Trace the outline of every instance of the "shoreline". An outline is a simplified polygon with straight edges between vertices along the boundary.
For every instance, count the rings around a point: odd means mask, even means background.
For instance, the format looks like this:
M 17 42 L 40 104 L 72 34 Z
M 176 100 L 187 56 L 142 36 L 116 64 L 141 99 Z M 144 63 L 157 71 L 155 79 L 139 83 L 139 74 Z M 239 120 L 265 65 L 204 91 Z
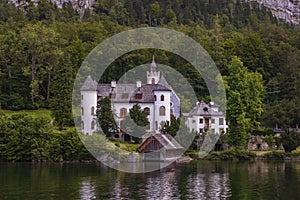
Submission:
M 293 162 L 300 162 L 300 153 L 295 153 L 275 152 L 277 151 L 272 152 L 268 152 L 262 155 L 256 155 L 255 152 L 250 152 L 244 151 L 240 152 L 228 151 L 222 151 L 220 152 L 213 152 L 209 154 L 203 158 L 199 158 L 197 154 L 192 154 L 184 155 L 173 162 L 178 163 L 176 164 L 188 163 L 192 161 L 272 161 Z M 75 163 L 82 164 L 104 164 L 106 163 L 95 159 L 91 160 L 62 160 L 58 161 L 46 160 L 18 161 L 0 160 L 0 163 L 34 163 L 38 164 L 45 163 L 50 163 L 73 164 L 77 164 Z

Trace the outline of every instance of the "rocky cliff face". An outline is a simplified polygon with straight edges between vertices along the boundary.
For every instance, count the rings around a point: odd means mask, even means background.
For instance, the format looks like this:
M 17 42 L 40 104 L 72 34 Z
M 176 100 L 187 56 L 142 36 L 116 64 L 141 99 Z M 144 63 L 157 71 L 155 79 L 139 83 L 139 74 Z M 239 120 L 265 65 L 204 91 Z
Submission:
M 93 4 L 95 0 L 47 0 L 53 4 L 57 5 L 58 8 L 62 8 L 64 3 L 71 3 L 73 8 L 77 11 L 82 15 L 83 14 L 85 10 L 90 9 Z M 40 0 L 10 0 L 8 1 L 14 4 L 18 7 L 19 6 L 25 6 L 29 4 L 29 2 L 33 2 L 35 6 L 36 5 L 38 4 Z
M 300 24 L 300 0 L 244 0 L 247 2 L 256 2 L 270 9 L 273 14 L 276 18 L 292 24 Z M 90 9 L 92 5 L 96 0 L 47 0 L 49 1 L 54 4 L 55 4 L 60 8 L 62 7 L 64 3 L 70 2 L 75 10 L 77 11 L 82 15 L 86 9 Z M 9 0 L 10 2 L 15 4 L 17 6 L 28 5 L 30 1 L 35 3 L 33 4 L 38 4 L 39 0 Z
M 276 18 L 292 24 L 300 24 L 300 0 L 245 0 L 248 2 L 256 2 L 270 9 L 272 13 Z

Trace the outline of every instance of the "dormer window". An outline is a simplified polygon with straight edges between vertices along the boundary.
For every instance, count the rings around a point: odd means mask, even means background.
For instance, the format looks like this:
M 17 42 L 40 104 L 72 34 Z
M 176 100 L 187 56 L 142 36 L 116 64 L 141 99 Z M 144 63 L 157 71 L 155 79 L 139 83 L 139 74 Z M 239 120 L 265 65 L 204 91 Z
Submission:
M 136 95 L 136 99 L 142 99 L 142 93 L 136 93 L 135 97 Z

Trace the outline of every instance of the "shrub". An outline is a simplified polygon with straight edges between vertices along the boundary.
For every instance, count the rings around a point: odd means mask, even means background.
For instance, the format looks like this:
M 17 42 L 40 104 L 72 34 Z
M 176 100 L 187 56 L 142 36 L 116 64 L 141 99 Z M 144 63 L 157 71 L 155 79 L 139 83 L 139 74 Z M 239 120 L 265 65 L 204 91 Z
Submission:
M 272 151 L 274 152 L 267 153 L 263 155 L 263 159 L 264 158 L 268 160 L 283 160 L 285 158 L 286 154 L 285 152 L 281 151 Z
M 206 159 L 211 160 L 254 160 L 256 156 L 255 153 L 247 151 L 229 150 L 228 151 L 214 152 L 210 153 Z
M 281 135 L 281 141 L 284 148 L 286 152 L 290 152 L 296 149 L 300 144 L 300 133 L 293 131 L 289 131 L 287 130 L 286 132 Z

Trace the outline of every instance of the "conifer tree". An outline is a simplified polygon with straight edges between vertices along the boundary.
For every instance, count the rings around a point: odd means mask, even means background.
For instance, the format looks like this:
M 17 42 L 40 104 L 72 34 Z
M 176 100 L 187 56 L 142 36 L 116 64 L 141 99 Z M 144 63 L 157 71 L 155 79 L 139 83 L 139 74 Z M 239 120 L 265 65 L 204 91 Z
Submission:
M 55 76 L 53 80 L 52 90 L 53 94 L 53 96 L 50 101 L 50 107 L 53 115 L 55 119 L 55 121 L 61 131 L 64 127 L 65 126 L 69 126 L 73 125 L 72 106 L 72 95 L 74 76 L 73 70 L 69 61 L 69 56 L 66 55 L 66 56 L 61 63 L 60 67 L 56 70 Z
M 103 133 L 108 137 L 112 136 L 111 135 L 111 133 L 117 132 L 117 125 L 115 121 L 113 112 L 111 108 L 111 100 L 107 97 L 104 98 L 98 101 L 97 109 L 96 113 L 98 121 L 98 125 L 99 124 L 101 128 Z

